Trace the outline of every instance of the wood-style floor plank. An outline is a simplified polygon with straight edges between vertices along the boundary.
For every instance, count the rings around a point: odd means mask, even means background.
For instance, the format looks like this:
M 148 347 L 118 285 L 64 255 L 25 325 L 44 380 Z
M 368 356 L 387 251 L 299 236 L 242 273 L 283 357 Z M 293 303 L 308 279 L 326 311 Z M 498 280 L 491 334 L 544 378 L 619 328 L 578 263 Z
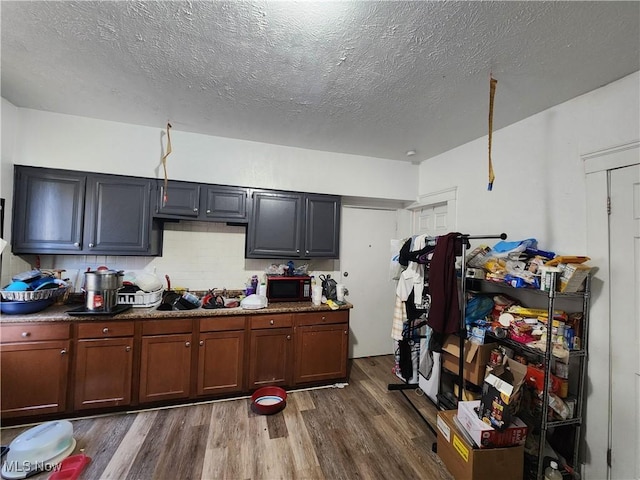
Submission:
M 393 355 L 356 359 L 351 362 L 349 384 L 342 388 L 332 387 L 289 391 L 286 409 L 274 415 L 263 416 L 251 411 L 249 398 L 209 402 L 193 405 L 72 420 L 77 447 L 75 453 L 83 451 L 92 458 L 81 479 L 158 479 L 211 480 L 218 479 L 243 480 L 302 479 L 323 480 L 346 479 L 392 479 L 417 478 L 429 480 L 453 480 L 438 457 L 430 450 L 437 437 L 421 414 L 435 424 L 436 407 L 425 397 L 419 397 L 412 391 L 388 391 L 388 384 L 400 382 L 393 372 Z M 0 429 L 1 442 L 4 446 L 32 425 Z M 49 473 L 42 473 L 31 477 L 37 480 L 48 479 Z

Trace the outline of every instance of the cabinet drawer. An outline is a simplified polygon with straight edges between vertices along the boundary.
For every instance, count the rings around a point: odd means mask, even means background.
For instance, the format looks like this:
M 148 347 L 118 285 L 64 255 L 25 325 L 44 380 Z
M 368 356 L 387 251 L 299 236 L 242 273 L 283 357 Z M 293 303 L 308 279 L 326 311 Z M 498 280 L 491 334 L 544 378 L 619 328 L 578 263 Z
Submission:
M 296 326 L 317 325 L 343 323 L 347 323 L 349 318 L 349 314 L 347 310 L 341 310 L 343 311 L 321 312 L 305 313 L 295 314 L 295 320 Z
M 269 328 L 290 327 L 293 325 L 293 316 L 290 314 L 277 314 L 273 315 L 258 315 L 251 317 L 251 329 L 265 329 Z
M 3 343 L 15 342 L 34 341 L 68 339 L 70 331 L 70 324 L 23 324 L 19 325 L 4 325 L 0 327 L 0 341 Z
M 218 331 L 241 330 L 245 330 L 246 317 L 241 316 L 237 317 L 218 317 L 201 319 L 199 323 L 199 331 L 202 332 Z
M 147 320 L 142 322 L 142 335 L 158 335 L 167 334 L 190 333 L 192 330 L 192 319 L 164 319 L 162 320 Z
M 130 336 L 133 336 L 134 332 L 134 322 L 118 322 L 108 321 L 110 322 L 86 323 L 78 324 L 78 338 L 82 339 L 91 338 L 104 338 Z

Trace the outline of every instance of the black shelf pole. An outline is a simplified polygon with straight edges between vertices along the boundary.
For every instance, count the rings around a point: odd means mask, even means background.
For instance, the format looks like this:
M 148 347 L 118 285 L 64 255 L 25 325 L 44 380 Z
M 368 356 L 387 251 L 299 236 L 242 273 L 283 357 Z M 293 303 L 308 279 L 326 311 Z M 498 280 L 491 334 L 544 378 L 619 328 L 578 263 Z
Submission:
M 467 337 L 466 322 L 466 255 L 468 239 L 499 239 L 504 240 L 508 237 L 506 233 L 492 235 L 478 235 L 459 234 L 458 238 L 462 239 L 462 250 L 461 255 L 462 259 L 461 266 L 461 281 L 460 312 L 461 314 L 459 336 L 459 361 L 458 390 L 458 402 L 462 400 L 464 383 L 464 351 L 465 341 Z

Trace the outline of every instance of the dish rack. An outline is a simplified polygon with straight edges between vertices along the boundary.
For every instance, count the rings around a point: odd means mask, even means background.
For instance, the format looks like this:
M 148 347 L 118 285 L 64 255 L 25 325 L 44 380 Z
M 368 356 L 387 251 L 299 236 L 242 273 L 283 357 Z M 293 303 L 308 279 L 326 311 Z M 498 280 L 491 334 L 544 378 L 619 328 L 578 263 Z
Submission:
M 162 300 L 163 289 L 161 288 L 151 292 L 145 292 L 141 290 L 134 293 L 118 293 L 117 304 L 130 305 L 134 307 L 147 308 L 159 306 Z
M 56 298 L 67 293 L 69 287 L 65 284 L 59 284 L 59 288 L 53 288 L 37 290 L 14 291 L 4 290 L 0 290 L 0 294 L 3 300 L 8 301 L 19 301 L 23 302 L 44 300 Z

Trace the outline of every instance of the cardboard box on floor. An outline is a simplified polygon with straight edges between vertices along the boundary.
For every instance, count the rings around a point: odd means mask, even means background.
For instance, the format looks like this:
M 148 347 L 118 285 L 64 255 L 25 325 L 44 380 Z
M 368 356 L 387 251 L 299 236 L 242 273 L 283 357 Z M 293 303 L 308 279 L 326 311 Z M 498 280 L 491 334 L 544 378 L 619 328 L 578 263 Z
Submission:
M 506 447 L 525 444 L 528 429 L 526 424 L 519 417 L 513 417 L 510 425 L 502 432 L 495 429 L 481 420 L 475 408 L 480 406 L 480 400 L 476 401 L 464 401 L 458 402 L 457 416 L 461 425 L 474 441 L 481 449 L 487 448 Z
M 490 358 L 491 349 L 495 348 L 495 343 L 491 343 L 480 345 L 465 340 L 464 353 L 465 351 L 464 375 L 464 379 L 475 385 L 481 386 L 484 380 L 486 365 Z M 449 335 L 446 338 L 442 348 L 442 353 L 441 357 L 442 367 L 455 374 L 459 373 L 460 338 L 454 335 Z
M 457 414 L 457 410 L 438 411 L 437 422 L 437 453 L 449 471 L 456 480 L 522 480 L 524 468 L 524 446 L 486 449 L 473 449 L 470 444 L 466 441 L 454 422 L 453 417 Z

